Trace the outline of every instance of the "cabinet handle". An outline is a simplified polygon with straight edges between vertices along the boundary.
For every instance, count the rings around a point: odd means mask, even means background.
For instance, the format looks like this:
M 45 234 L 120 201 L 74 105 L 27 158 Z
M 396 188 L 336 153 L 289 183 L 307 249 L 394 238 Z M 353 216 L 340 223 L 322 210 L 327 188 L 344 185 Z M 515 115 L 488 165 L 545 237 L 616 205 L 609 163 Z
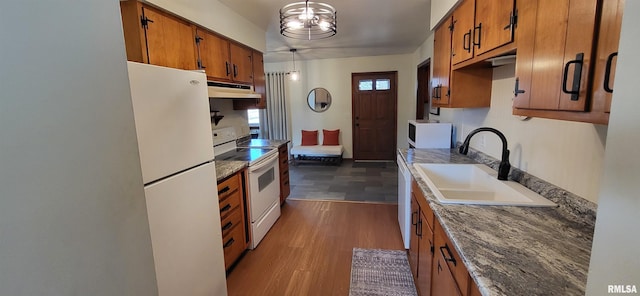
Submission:
M 232 237 L 230 240 L 226 242 L 223 246 L 223 248 L 226 248 L 232 245 L 235 241 Z
M 150 23 L 154 23 L 154 21 L 143 15 L 140 16 L 141 25 L 145 30 L 148 29 L 148 24 Z
M 466 32 L 463 36 L 463 49 L 467 51 L 467 52 L 471 52 L 471 30 L 469 30 L 467 34 Z
M 416 212 L 412 212 L 411 221 L 412 225 L 417 225 L 417 221 L 415 222 L 413 221 L 417 220 L 414 218 L 416 217 L 417 211 Z
M 226 72 L 226 76 L 229 76 L 230 74 L 230 64 L 229 62 L 225 62 Z
M 479 23 L 477 27 L 474 27 L 474 38 L 473 45 L 478 47 L 479 50 L 481 46 L 481 39 L 482 23 Z M 475 40 L 475 36 L 477 36 L 478 41 L 476 44 Z M 478 33 L 476 35 L 476 29 Z
M 444 244 L 446 245 L 440 247 L 440 251 L 445 261 L 449 261 L 452 262 L 456 267 L 456 259 L 454 258 L 452 253 L 447 244 Z M 443 250 L 444 249 L 446 249 L 447 253 L 450 256 L 448 257 L 446 256 Z
M 443 270 L 442 267 L 440 263 L 440 261 L 438 261 L 437 268 L 437 272 L 439 273 Z
M 430 249 L 431 254 L 433 255 L 434 253 L 434 245 L 431 239 L 429 239 Z
M 224 193 L 229 191 L 230 189 L 230 187 L 229 186 L 225 186 L 224 188 L 218 191 L 218 195 L 220 195 Z
M 519 94 L 525 93 L 525 90 L 519 89 L 519 78 L 516 78 L 515 83 L 515 85 L 514 94 L 516 98 L 518 95 Z
M 579 94 L 581 78 L 584 55 L 583 53 L 579 53 L 576 55 L 576 59 L 570 61 L 566 63 L 564 69 L 563 74 L 562 87 L 562 91 L 567 94 L 571 94 L 571 100 L 575 101 L 579 100 Z M 566 85 L 568 78 L 568 73 L 570 64 L 575 64 L 575 65 L 571 90 L 566 89 Z
M 422 219 L 418 219 L 418 222 L 417 229 L 419 229 L 419 232 L 416 234 L 421 238 L 422 236 L 422 228 L 423 222 L 422 224 Z
M 239 76 L 238 75 L 237 65 L 235 64 L 233 64 L 233 76 L 235 77 Z
M 609 55 L 606 62 L 606 67 L 605 71 L 603 87 L 606 92 L 611 93 L 613 92 L 613 88 L 610 87 L 610 80 L 612 64 L 613 58 L 617 56 L 619 52 L 614 52 Z
M 223 212 L 229 211 L 227 210 L 230 210 L 231 206 L 232 205 L 228 204 L 227 205 L 223 207 L 220 211 L 221 215 Z
M 222 228 L 223 231 L 226 230 L 230 229 L 233 225 L 233 223 L 231 222 L 229 222 L 225 224 Z

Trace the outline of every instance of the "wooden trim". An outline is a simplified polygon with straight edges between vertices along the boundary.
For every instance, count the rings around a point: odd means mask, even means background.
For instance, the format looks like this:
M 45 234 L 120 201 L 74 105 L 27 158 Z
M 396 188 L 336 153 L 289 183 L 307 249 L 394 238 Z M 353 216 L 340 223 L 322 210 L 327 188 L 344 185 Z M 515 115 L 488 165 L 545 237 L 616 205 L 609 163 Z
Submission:
M 599 112 L 562 111 L 548 110 L 526 109 L 513 108 L 513 115 L 533 117 L 562 120 L 567 121 L 572 121 L 589 123 L 607 125 L 609 121 L 609 113 Z

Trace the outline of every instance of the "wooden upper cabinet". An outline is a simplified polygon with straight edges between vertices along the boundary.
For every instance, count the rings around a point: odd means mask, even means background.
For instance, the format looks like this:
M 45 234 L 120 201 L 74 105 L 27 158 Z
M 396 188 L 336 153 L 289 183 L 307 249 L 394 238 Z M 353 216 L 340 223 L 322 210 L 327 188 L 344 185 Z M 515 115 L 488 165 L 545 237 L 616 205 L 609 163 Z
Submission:
M 595 30 L 596 8 L 596 0 L 585 0 L 575 1 L 565 0 L 541 1 L 524 1 L 529 7 L 521 9 L 521 23 L 518 28 L 528 33 L 518 34 L 518 54 L 516 76 L 524 93 L 519 93 L 514 102 L 515 108 L 552 110 L 585 111 L 587 107 L 588 77 L 592 54 L 592 47 Z M 529 89 L 524 88 L 527 84 Z
M 484 53 L 510 43 L 514 40 L 516 20 L 515 0 L 475 0 L 475 22 L 476 26 L 474 32 L 474 50 L 476 55 L 480 55 Z
M 198 63 L 199 68 L 204 70 L 209 80 L 224 80 L 231 79 L 231 72 L 232 68 L 229 58 L 229 41 L 210 32 L 201 28 L 196 28 L 196 44 L 197 42 L 199 56 Z
M 253 50 L 252 55 L 252 66 L 253 78 L 254 92 L 261 94 L 261 98 L 255 100 L 249 100 L 245 99 L 241 100 L 234 100 L 233 105 L 234 110 L 259 109 L 266 109 L 266 81 L 265 77 L 264 68 L 263 54 L 259 51 Z
M 515 0 L 465 0 L 452 12 L 453 22 L 452 45 L 452 64 L 455 65 L 496 49 L 510 43 L 514 40 L 514 34 L 516 17 L 515 4 Z M 494 53 L 499 55 L 504 53 Z
M 232 75 L 232 81 L 240 83 L 249 84 L 253 83 L 252 60 L 252 50 L 244 46 L 231 42 L 230 45 L 230 58 L 232 65 L 231 73 Z
M 197 69 L 196 64 L 196 57 L 192 26 L 187 22 L 159 10 L 135 1 L 121 2 L 121 9 L 128 60 L 168 67 L 189 70 Z
M 452 15 L 453 19 L 452 44 L 452 64 L 456 64 L 471 59 L 474 55 L 474 32 L 475 6 L 476 0 L 464 0 L 454 11 Z
M 444 106 L 449 104 L 449 80 L 451 68 L 451 26 L 452 20 L 450 16 L 437 27 L 434 33 L 433 73 L 432 82 L 432 106 Z
M 622 9 L 620 1 L 575 0 L 539 1 L 521 1 L 517 38 L 518 48 L 516 67 L 516 85 L 514 89 L 513 113 L 517 115 L 608 124 L 607 102 L 610 98 L 603 89 L 605 74 L 612 73 L 613 63 L 607 68 L 608 57 L 617 50 Z M 603 14 L 601 24 L 596 23 L 598 10 Z M 598 26 L 600 30 L 600 39 L 596 40 Z M 612 75 L 609 75 L 609 85 L 612 85 Z M 615 54 L 611 60 L 615 61 Z
M 603 110 L 605 112 L 610 112 L 611 103 L 611 99 L 614 87 L 614 82 L 621 25 L 624 6 L 624 0 L 607 0 L 602 3 L 600 28 L 598 36 L 598 45 L 594 62 L 593 99 L 593 111 Z

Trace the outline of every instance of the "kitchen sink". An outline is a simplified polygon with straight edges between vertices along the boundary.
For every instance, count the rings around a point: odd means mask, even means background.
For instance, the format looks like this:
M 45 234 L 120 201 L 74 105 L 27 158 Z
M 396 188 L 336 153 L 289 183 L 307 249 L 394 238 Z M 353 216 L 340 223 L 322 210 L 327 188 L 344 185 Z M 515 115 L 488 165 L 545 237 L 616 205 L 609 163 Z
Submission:
M 485 165 L 479 164 L 443 164 L 417 163 L 413 165 L 425 181 L 440 203 L 453 204 L 507 205 L 511 206 L 554 207 L 556 204 L 516 182 L 512 181 L 501 181 L 497 179 L 497 172 Z

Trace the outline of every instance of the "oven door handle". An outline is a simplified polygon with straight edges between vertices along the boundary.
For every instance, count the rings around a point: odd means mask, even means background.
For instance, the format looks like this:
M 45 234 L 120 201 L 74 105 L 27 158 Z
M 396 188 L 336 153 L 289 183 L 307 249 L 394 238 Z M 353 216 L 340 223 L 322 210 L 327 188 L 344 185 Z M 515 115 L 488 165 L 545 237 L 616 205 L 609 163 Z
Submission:
M 274 155 L 268 157 L 263 161 L 253 166 L 251 166 L 249 167 L 249 171 L 252 173 L 260 170 L 265 167 L 273 165 L 274 162 L 277 162 L 278 158 L 278 154 L 274 154 Z

